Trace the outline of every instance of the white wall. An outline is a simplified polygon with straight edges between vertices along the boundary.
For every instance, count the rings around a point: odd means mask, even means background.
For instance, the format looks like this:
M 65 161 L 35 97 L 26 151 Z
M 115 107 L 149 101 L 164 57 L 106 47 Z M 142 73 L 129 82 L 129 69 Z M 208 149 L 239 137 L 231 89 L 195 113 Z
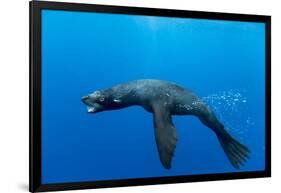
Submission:
M 28 65 L 28 4 L 27 0 L 4 0 L 0 2 L 0 192 L 6 193 L 27 192 L 28 184 L 28 72 L 29 74 Z M 273 192 L 275 188 L 281 190 L 281 149 L 281 127 L 279 113 L 281 94 L 280 88 L 281 80 L 281 20 L 281 7 L 278 0 L 234 0 L 230 1 L 224 0 L 143 0 L 136 1 L 128 0 L 88 0 L 78 1 L 75 2 L 85 2 L 103 4 L 109 4 L 166 8 L 209 11 L 245 13 L 252 14 L 265 14 L 272 15 L 272 84 L 273 88 L 272 95 L 272 122 L 273 152 L 272 171 L 273 177 L 265 179 L 256 179 L 225 181 L 193 183 L 136 187 L 93 190 L 75 191 L 78 192 L 98 192 L 102 193 L 119 192 L 141 193 L 146 192 L 187 192 L 191 193 L 200 192 L 226 192 L 230 193 L 245 192 Z

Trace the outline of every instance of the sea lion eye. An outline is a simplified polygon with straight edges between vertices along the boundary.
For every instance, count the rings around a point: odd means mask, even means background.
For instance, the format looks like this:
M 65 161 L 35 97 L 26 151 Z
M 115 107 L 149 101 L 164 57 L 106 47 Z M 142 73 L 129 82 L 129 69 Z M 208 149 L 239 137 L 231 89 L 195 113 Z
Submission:
M 100 97 L 99 100 L 101 102 L 105 101 L 104 100 L 104 97 Z

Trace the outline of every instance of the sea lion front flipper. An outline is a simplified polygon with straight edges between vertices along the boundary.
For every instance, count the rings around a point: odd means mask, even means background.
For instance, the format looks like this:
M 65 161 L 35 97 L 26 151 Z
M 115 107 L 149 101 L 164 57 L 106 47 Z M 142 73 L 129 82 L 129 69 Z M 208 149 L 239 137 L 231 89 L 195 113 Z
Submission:
M 172 119 L 170 113 L 165 107 L 164 105 L 160 104 L 156 104 L 152 106 L 153 108 L 154 130 L 155 128 L 155 138 L 161 163 L 166 169 L 170 169 L 171 167 L 171 162 L 174 152 L 176 145 L 177 139 L 176 134 L 176 130 L 172 122 Z

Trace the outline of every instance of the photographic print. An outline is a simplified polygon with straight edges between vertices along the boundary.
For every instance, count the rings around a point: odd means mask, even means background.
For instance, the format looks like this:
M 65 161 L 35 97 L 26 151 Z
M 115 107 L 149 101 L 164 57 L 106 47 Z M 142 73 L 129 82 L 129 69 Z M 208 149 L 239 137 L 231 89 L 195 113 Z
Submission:
M 40 185 L 59 184 L 139 179 L 152 179 L 170 177 L 230 174 L 265 171 L 266 165 L 266 31 L 265 22 L 183 17 L 159 16 L 153 15 L 46 9 L 42 8 L 40 12 L 41 30 L 40 36 L 41 40 L 41 85 L 40 89 L 41 101 Z

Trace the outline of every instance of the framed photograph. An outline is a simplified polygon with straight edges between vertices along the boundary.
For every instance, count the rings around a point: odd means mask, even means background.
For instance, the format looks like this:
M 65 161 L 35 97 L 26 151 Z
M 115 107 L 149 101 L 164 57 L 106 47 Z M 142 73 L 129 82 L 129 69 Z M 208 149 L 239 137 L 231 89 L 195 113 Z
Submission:
M 30 192 L 159 184 L 216 180 L 269 177 L 271 173 L 271 32 L 271 16 L 145 8 L 37 1 L 31 1 L 30 6 Z

